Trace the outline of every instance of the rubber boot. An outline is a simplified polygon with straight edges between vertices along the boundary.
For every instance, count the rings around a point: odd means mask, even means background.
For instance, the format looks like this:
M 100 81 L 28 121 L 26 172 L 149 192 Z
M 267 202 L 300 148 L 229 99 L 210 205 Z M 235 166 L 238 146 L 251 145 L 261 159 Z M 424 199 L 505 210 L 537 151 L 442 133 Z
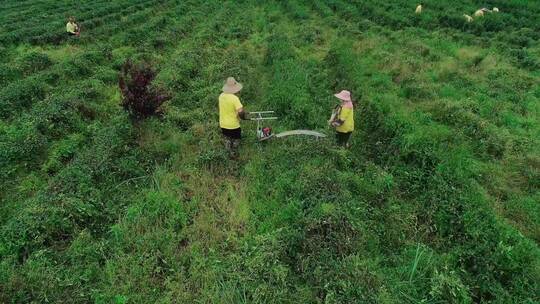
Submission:
M 232 139 L 228 138 L 229 137 L 224 137 L 224 143 L 225 149 L 229 155 L 230 158 L 232 155 Z
M 239 158 L 239 152 L 240 140 L 238 139 L 233 139 L 231 143 L 231 158 L 236 160 L 237 159 Z

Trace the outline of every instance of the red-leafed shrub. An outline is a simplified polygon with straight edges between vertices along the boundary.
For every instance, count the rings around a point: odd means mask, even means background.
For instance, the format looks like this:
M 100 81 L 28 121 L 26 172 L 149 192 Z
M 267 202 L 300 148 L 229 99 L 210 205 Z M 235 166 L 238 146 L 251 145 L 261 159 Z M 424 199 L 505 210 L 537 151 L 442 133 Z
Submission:
M 134 64 L 129 60 L 123 65 L 119 80 L 119 85 L 122 95 L 122 105 L 132 118 L 137 119 L 143 119 L 161 113 L 161 105 L 172 97 L 166 94 L 163 90 L 151 85 L 157 73 L 147 64 Z

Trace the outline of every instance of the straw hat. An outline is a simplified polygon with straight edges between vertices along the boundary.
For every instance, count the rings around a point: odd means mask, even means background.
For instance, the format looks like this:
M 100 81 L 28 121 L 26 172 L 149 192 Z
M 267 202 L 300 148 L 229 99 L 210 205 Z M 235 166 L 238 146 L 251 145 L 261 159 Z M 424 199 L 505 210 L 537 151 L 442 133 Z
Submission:
M 237 82 L 234 77 L 228 77 L 222 89 L 223 92 L 226 93 L 234 94 L 240 91 L 242 88 L 243 87 L 241 83 Z
M 341 100 L 350 102 L 352 101 L 351 97 L 351 93 L 350 92 L 346 90 L 342 90 L 341 92 L 334 95 L 336 97 Z

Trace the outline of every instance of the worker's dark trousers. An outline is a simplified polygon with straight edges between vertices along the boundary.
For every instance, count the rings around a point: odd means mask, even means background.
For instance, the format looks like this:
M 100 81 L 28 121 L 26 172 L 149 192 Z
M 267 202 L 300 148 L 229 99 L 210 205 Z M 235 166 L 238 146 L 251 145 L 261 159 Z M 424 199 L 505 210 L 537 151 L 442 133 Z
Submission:
M 347 132 L 345 133 L 337 131 L 336 134 L 336 138 L 338 145 L 344 147 L 348 147 L 349 145 L 349 140 L 351 136 L 352 132 Z

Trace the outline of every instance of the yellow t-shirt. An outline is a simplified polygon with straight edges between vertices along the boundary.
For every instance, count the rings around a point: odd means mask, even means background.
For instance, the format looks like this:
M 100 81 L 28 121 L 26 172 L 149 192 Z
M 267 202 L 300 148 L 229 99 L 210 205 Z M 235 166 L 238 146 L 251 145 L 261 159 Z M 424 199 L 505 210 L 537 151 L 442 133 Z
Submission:
M 240 121 L 238 115 L 238 110 L 243 107 L 238 97 L 233 94 L 226 93 L 222 93 L 219 97 L 219 113 L 220 127 L 226 129 L 235 129 L 240 128 Z
M 74 23 L 68 22 L 66 25 L 66 31 L 69 33 L 74 33 L 72 34 L 76 33 L 76 31 L 77 25 Z
M 341 126 L 336 127 L 336 131 L 344 133 L 352 132 L 354 129 L 354 115 L 353 108 L 342 107 L 338 119 L 344 122 Z

